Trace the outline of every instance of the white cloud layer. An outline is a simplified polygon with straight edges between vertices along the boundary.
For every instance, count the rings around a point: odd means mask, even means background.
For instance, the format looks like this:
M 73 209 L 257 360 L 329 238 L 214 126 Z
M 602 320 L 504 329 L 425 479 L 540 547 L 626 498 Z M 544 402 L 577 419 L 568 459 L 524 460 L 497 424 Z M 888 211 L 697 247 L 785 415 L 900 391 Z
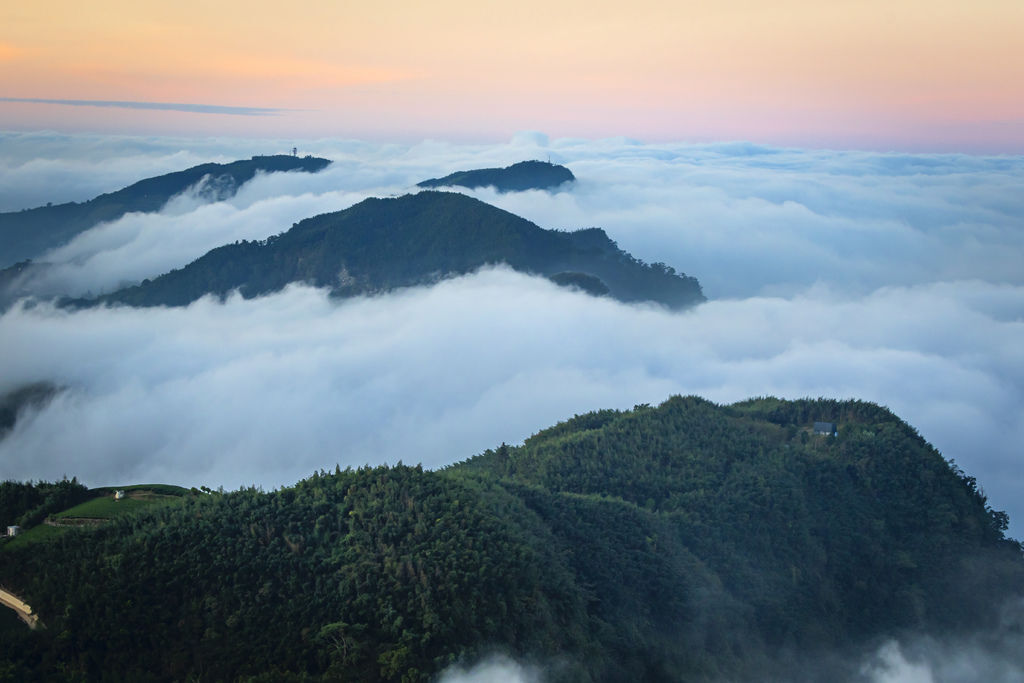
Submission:
M 92 484 L 146 480 L 215 485 L 286 485 L 318 468 L 402 460 L 438 467 L 503 442 L 515 442 L 576 412 L 665 400 L 671 393 L 695 393 L 723 403 L 760 395 L 860 398 L 888 405 L 979 481 L 996 508 L 1008 510 L 1017 536 L 1024 528 L 1020 443 L 1024 443 L 1024 267 L 1024 158 L 797 151 L 744 145 L 644 145 L 627 140 L 577 141 L 524 133 L 505 145 L 474 146 L 429 142 L 406 146 L 330 140 L 307 142 L 303 151 L 336 160 L 322 173 L 259 176 L 230 201 L 206 206 L 184 197 L 157 215 L 132 215 L 84 234 L 53 254 L 52 287 L 96 292 L 180 266 L 220 243 L 267 237 L 312 214 L 343 208 L 363 198 L 407 191 L 416 181 L 457 170 L 545 157 L 568 165 L 580 180 L 559 193 L 473 194 L 550 228 L 604 227 L 623 248 L 648 261 L 662 261 L 699 278 L 712 302 L 682 314 L 592 299 L 499 268 L 427 288 L 335 304 L 320 293 L 298 287 L 258 301 L 200 302 L 187 309 L 56 311 L 44 306 L 9 311 L 0 320 L 0 392 L 30 381 L 50 380 L 70 389 L 0 442 L 0 478 L 79 476 Z M 102 181 L 122 186 L 142 177 L 210 160 L 224 161 L 289 148 L 290 142 L 111 138 L 5 135 L 0 187 L 34 187 L 46 178 L 66 178 L 58 185 L 81 195 Z M 104 165 L 112 168 L 106 179 L 91 178 Z
M 698 278 L 711 298 L 739 297 L 757 294 L 792 294 L 818 282 L 864 294 L 882 286 L 977 278 L 1024 284 L 1020 255 L 1024 252 L 1024 194 L 1018 191 L 1024 178 L 1024 158 L 972 158 L 960 155 L 895 155 L 801 151 L 730 145 L 685 146 L 575 145 L 567 143 L 557 149 L 580 180 L 571 192 L 497 195 L 491 190 L 477 191 L 476 196 L 549 227 L 603 226 L 623 248 L 646 261 L 662 261 Z
M 232 487 L 254 483 L 269 487 L 290 483 L 318 468 L 402 460 L 435 468 L 504 442 L 515 442 L 579 411 L 660 402 L 673 393 L 698 394 L 723 403 L 756 395 L 857 397 L 888 405 L 980 481 L 995 502 L 1021 520 L 1019 446 L 1024 437 L 1024 287 L 968 282 L 883 289 L 867 297 L 848 299 L 820 290 L 797 297 L 713 301 L 685 314 L 624 304 L 565 291 L 545 281 L 497 268 L 438 285 L 332 304 L 323 292 L 298 287 L 258 300 L 201 301 L 186 309 L 112 309 L 65 312 L 44 306 L 11 310 L 0 321 L 0 391 L 47 378 L 71 389 L 0 442 L 0 476 L 47 477 L 76 474 L 95 484 L 145 480 Z

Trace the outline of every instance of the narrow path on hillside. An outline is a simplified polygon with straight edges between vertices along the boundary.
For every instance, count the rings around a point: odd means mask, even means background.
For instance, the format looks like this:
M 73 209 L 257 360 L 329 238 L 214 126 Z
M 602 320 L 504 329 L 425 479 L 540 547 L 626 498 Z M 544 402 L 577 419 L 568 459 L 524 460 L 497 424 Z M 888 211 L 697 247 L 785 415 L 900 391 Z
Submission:
M 34 614 L 30 606 L 12 593 L 0 588 L 0 603 L 12 609 L 17 613 L 19 618 L 24 622 L 32 629 L 38 628 L 40 624 L 38 616 Z

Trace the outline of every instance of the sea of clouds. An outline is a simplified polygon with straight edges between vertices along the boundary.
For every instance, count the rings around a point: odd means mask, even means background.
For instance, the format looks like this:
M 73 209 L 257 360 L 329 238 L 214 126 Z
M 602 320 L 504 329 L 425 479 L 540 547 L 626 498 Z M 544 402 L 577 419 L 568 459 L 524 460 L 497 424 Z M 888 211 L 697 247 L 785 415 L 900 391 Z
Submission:
M 11 308 L 0 319 L 0 394 L 29 382 L 48 381 L 67 388 L 43 409 L 24 416 L 0 445 L 0 478 L 49 478 L 74 475 L 92 485 L 159 480 L 191 486 L 287 485 L 319 468 L 402 461 L 436 468 L 505 442 L 514 443 L 577 412 L 661 402 L 673 393 L 698 394 L 721 403 L 757 396 L 862 398 L 888 406 L 979 482 L 995 508 L 1010 512 L 1012 533 L 1024 529 L 1024 479 L 1020 466 L 1024 420 L 1024 158 L 778 149 L 745 144 L 644 144 L 629 140 L 550 140 L 539 134 L 520 134 L 504 145 L 459 145 L 431 141 L 405 146 L 330 139 L 306 142 L 299 150 L 335 160 L 323 173 L 260 175 L 229 201 L 211 204 L 188 192 L 156 214 L 133 214 L 94 229 L 40 259 L 51 262 L 45 287 L 74 294 L 98 293 L 179 267 L 220 244 L 275 235 L 308 215 L 343 209 L 366 197 L 410 192 L 417 181 L 458 170 L 548 158 L 571 168 L 579 180 L 560 192 L 470 193 L 548 228 L 602 227 L 623 248 L 646 261 L 661 261 L 699 279 L 711 301 L 685 313 L 596 299 L 497 266 L 431 287 L 338 302 L 300 285 L 258 300 L 200 301 L 187 308 L 62 310 L 45 305 Z M 146 177 L 201 163 L 290 150 L 291 141 L 98 137 L 38 133 L 0 135 L 0 211 L 88 198 Z

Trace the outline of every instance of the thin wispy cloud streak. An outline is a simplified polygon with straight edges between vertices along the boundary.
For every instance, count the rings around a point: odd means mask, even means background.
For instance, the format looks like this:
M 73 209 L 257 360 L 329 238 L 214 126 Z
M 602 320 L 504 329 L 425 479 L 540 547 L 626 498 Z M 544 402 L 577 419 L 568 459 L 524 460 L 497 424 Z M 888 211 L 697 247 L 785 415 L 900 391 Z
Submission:
M 97 100 L 55 99 L 34 98 L 0 97 L 1 102 L 45 104 L 75 106 L 181 112 L 190 113 L 247 116 L 271 116 L 280 114 L 290 110 L 270 108 L 205 104 L 137 101 Z

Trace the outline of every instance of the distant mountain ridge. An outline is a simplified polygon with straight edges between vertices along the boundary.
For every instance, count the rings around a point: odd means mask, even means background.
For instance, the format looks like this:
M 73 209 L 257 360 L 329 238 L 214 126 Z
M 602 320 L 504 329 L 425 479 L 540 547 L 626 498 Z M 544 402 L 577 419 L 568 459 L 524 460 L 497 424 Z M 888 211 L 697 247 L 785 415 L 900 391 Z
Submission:
M 517 271 L 551 277 L 557 282 L 597 294 L 605 288 L 611 296 L 623 301 L 654 301 L 676 309 L 705 301 L 698 282 L 661 263 L 644 264 L 623 251 L 600 229 L 592 228 L 569 233 L 543 229 L 524 219 L 463 194 L 428 191 L 396 198 L 369 198 L 345 210 L 304 219 L 286 232 L 256 243 L 245 241 L 216 248 L 185 267 L 89 302 L 77 300 L 74 304 L 117 303 L 135 306 L 185 305 L 207 294 L 223 296 L 236 288 L 247 298 L 280 290 L 292 281 L 330 288 L 336 296 L 351 296 L 431 283 L 448 276 L 466 274 L 488 264 L 505 263 Z
M 71 202 L 0 214 L 0 268 L 37 257 L 45 251 L 65 244 L 77 235 L 100 223 L 116 220 L 130 212 L 157 212 L 171 199 L 207 177 L 207 183 L 200 189 L 211 201 L 225 199 L 234 195 L 239 187 L 254 177 L 257 172 L 317 172 L 329 165 L 330 160 L 309 156 L 272 155 L 258 156 L 225 164 L 207 163 L 184 170 L 142 180 L 120 190 L 100 195 L 86 202 Z
M 417 183 L 418 187 L 431 188 L 459 186 L 471 189 L 490 186 L 501 192 L 507 192 L 531 190 L 549 190 L 575 180 L 574 174 L 567 167 L 537 160 L 517 162 L 505 168 L 488 168 L 455 172 L 441 178 L 433 178 Z

